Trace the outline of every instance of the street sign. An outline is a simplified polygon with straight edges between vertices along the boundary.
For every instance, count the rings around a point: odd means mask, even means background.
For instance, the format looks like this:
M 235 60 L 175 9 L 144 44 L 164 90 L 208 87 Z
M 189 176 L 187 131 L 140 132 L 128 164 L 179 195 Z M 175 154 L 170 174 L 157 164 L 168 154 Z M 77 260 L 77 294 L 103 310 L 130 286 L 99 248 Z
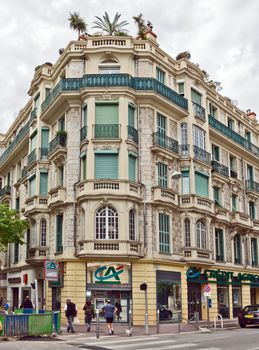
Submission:
M 211 292 L 204 292 L 204 296 L 206 297 L 210 297 L 211 296 Z
M 205 284 L 207 285 L 204 285 L 204 296 L 205 294 L 206 293 L 211 293 L 211 288 L 209 284 Z
M 44 270 L 45 274 L 45 280 L 52 281 L 58 281 L 59 276 L 58 275 L 58 262 L 54 261 L 45 260 Z

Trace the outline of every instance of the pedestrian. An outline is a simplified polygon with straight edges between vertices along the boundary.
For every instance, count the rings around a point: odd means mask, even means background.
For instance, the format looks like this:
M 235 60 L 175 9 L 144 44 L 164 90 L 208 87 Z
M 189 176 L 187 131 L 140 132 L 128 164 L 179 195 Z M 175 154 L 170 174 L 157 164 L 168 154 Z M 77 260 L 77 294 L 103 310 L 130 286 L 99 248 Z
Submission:
M 85 323 L 87 330 L 87 332 L 90 332 L 91 326 L 91 322 L 94 317 L 95 317 L 93 308 L 91 302 L 91 300 L 87 300 L 83 308 L 83 309 L 85 313 Z
M 31 301 L 29 296 L 27 295 L 24 300 L 20 306 L 20 309 L 33 309 L 33 306 L 32 301 Z
M 107 300 L 107 304 L 102 308 L 102 312 L 104 312 L 104 318 L 106 319 L 108 331 L 109 335 L 113 335 L 114 334 L 113 325 L 113 318 L 116 313 L 117 309 L 111 302 L 108 298 Z
M 121 303 L 119 299 L 118 299 L 115 304 L 115 306 L 117 309 L 116 314 L 118 322 L 120 319 L 121 321 L 121 317 L 120 315 L 122 311 Z
M 71 299 L 67 299 L 64 309 L 68 324 L 67 331 L 68 332 L 76 333 L 75 332 L 73 325 L 74 317 L 78 316 L 77 315 L 77 308 L 76 304 L 71 301 Z

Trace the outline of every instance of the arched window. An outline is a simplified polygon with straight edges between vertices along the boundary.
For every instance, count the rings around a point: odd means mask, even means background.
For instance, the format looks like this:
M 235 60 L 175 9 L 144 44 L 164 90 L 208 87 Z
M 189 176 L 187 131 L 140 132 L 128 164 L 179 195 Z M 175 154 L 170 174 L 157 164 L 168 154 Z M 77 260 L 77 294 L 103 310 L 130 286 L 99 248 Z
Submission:
M 97 210 L 96 215 L 96 239 L 118 239 L 118 215 L 117 211 L 113 208 L 109 206 L 105 206 Z
M 129 240 L 136 240 L 136 214 L 134 209 L 131 209 L 129 213 Z
M 189 219 L 185 219 L 184 222 L 184 226 L 185 238 L 184 236 L 185 242 L 185 247 L 191 247 L 191 243 L 190 228 L 190 221 Z
M 207 231 L 206 233 L 206 228 L 203 222 L 199 220 L 196 224 L 196 232 L 197 244 L 197 248 L 206 249 L 207 247 L 206 239 Z
M 46 238 L 47 228 L 47 224 L 45 219 L 42 219 L 40 223 L 40 246 L 42 247 L 46 247 Z

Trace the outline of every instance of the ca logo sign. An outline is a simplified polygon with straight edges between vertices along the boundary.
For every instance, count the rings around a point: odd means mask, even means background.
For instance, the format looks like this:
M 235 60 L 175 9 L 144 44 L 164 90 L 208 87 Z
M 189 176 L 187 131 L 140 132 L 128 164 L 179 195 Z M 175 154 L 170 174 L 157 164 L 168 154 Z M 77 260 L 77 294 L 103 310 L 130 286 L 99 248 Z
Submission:
M 97 269 L 94 274 L 96 281 L 96 283 L 118 284 L 120 284 L 121 283 L 119 275 L 122 273 L 123 273 L 123 265 L 119 266 L 116 269 L 112 266 L 106 267 L 108 266 L 102 266 Z

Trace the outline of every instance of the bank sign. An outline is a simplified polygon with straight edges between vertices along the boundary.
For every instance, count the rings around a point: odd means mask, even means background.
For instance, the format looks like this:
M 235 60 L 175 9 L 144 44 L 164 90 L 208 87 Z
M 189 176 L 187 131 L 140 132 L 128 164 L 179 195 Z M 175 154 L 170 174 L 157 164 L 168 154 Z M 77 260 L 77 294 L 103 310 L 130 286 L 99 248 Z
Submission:
M 217 270 L 213 270 L 207 269 L 203 271 L 203 276 L 208 279 L 211 278 L 217 280 L 215 281 L 220 281 L 224 282 L 228 281 L 235 282 L 244 282 L 259 283 L 259 275 L 252 274 L 248 273 L 236 273 L 219 269 Z M 191 267 L 187 270 L 186 274 L 187 278 L 188 281 L 204 282 L 204 280 L 202 281 L 201 270 L 196 267 Z
M 121 265 L 115 268 L 114 266 L 108 266 L 104 265 L 97 268 L 94 273 L 95 281 L 96 279 L 95 283 L 116 284 L 121 284 L 121 282 L 120 275 L 124 272 L 123 265 Z

